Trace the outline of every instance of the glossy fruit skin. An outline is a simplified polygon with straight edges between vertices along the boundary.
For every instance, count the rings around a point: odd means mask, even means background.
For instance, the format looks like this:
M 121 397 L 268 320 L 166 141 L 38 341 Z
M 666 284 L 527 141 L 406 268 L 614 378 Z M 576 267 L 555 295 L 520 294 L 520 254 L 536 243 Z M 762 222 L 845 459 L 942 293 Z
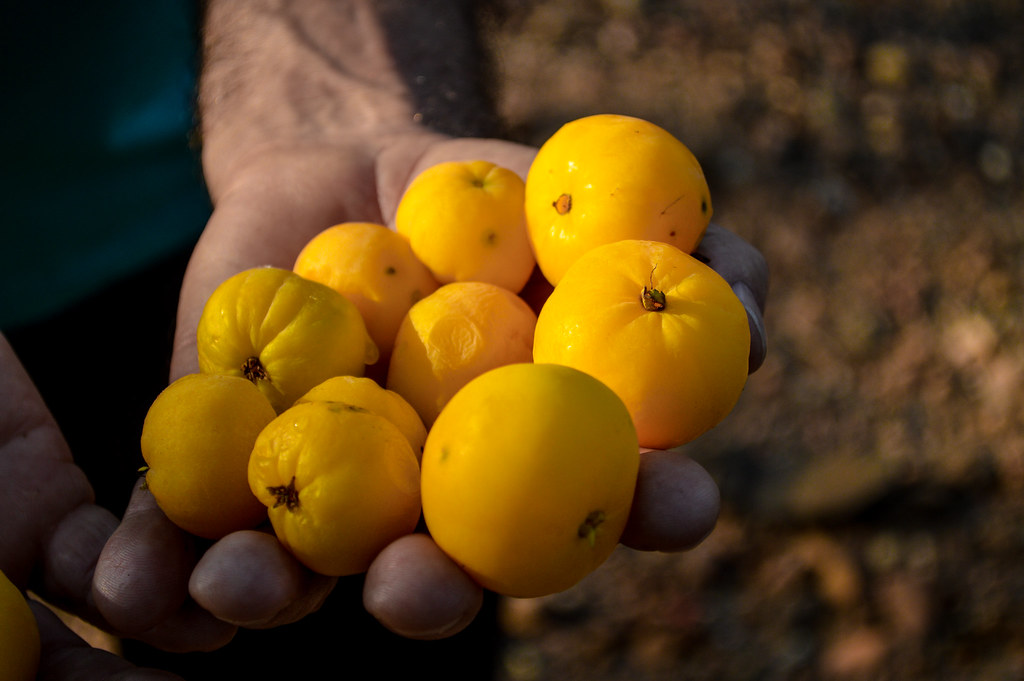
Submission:
M 276 415 L 268 400 L 253 384 L 241 377 L 197 373 L 183 376 L 164 389 L 151 404 L 144 421 L 140 442 L 141 452 L 147 464 L 146 486 L 168 518 L 184 530 L 200 537 L 218 539 L 231 532 L 254 527 L 266 519 L 265 509 L 249 491 L 247 475 L 249 455 L 259 433 Z
M 451 399 L 429 432 L 422 463 L 423 516 L 436 544 L 485 588 L 512 597 L 535 597 L 566 590 L 595 569 L 614 551 L 628 518 L 639 466 L 639 451 L 632 421 L 618 397 L 594 378 L 565 366 L 521 363 L 499 367 L 471 381 Z
M 399 326 L 410 306 L 435 290 L 439 285 L 429 270 L 414 254 L 407 238 L 381 224 L 362 222 L 346 222 L 328 228 L 311 239 L 297 256 L 293 271 L 304 277 L 321 283 L 342 294 L 359 309 L 371 338 L 380 350 L 382 362 L 389 356 Z
M 41 643 L 38 625 L 25 597 L 15 584 L 0 570 L 0 681 L 31 681 L 35 679 L 40 660 Z
M 427 435 L 427 430 L 417 412 L 402 396 L 395 392 L 382 387 L 369 377 L 338 376 L 327 380 L 312 389 L 300 398 L 297 403 L 316 401 L 340 402 L 360 407 L 384 417 L 398 427 L 408 440 L 419 461 Z
M 726 281 L 707 265 L 667 243 L 638 240 L 625 240 L 595 248 L 575 262 L 548 298 L 538 316 L 533 353 L 534 361 L 569 365 L 600 379 L 620 396 L 633 417 L 641 446 L 664 450 L 690 441 L 720 422 L 736 404 L 747 379 L 750 338 L 746 311 Z M 663 308 L 652 310 L 644 306 L 644 290 L 664 293 Z
M 270 520 L 278 539 L 297 559 L 313 571 L 332 577 L 364 573 L 375 556 L 390 542 L 413 531 L 420 517 L 419 464 L 407 439 L 397 427 L 382 416 L 348 404 L 318 401 L 297 404 L 277 417 L 261 433 L 251 453 L 248 475 L 251 490 L 267 508 Z
M 548 281 L 556 285 L 574 260 L 594 246 L 625 239 L 663 240 L 688 253 L 693 251 L 702 238 L 713 212 L 707 181 L 696 158 L 684 144 L 659 126 L 639 118 L 609 114 L 600 114 L 573 120 L 560 128 L 542 145 L 529 170 L 525 187 L 526 214 L 530 237 L 538 264 Z
M 483 282 L 455 282 L 443 286 L 411 308 L 399 330 L 390 363 L 386 384 L 388 388 L 400 394 L 414 407 L 426 426 L 430 427 L 444 405 L 463 385 L 483 372 L 501 365 L 531 360 L 536 315 L 522 299 L 503 287 Z
M 358 309 L 342 295 L 322 284 L 304 278 L 289 270 L 270 267 L 257 267 L 240 272 L 223 282 L 208 299 L 199 322 L 197 336 L 199 366 L 202 372 L 246 377 L 254 382 L 280 414 L 304 393 L 327 378 L 338 375 L 363 375 L 366 365 L 377 361 L 379 352 L 369 335 Z
M 535 267 L 535 260 L 527 233 L 524 208 L 524 181 L 512 171 L 487 161 L 472 160 L 439 163 L 420 173 L 410 184 L 399 203 L 395 220 L 397 232 L 407 237 L 418 258 L 428 267 L 439 282 L 482 281 L 495 284 L 514 292 L 521 291 Z

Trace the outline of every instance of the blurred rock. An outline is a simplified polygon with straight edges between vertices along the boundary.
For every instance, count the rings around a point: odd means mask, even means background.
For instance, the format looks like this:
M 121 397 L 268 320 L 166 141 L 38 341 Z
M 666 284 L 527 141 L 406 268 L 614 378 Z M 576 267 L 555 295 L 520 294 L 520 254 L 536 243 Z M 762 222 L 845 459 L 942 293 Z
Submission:
M 903 469 L 890 460 L 870 455 L 837 454 L 823 456 L 810 462 L 786 485 L 782 496 L 785 509 L 797 522 L 828 521 L 833 522 L 851 519 L 895 489 L 903 479 Z
M 827 679 L 876 679 L 890 646 L 882 633 L 870 627 L 862 627 L 850 632 L 846 632 L 836 637 L 825 650 L 822 657 L 821 670 L 823 677 Z

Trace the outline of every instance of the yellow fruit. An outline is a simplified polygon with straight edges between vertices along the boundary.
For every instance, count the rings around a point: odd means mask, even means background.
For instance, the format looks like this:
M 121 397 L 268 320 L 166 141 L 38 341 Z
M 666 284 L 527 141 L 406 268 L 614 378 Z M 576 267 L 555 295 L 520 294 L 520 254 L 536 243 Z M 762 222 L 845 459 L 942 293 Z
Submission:
M 248 489 L 247 471 L 249 455 L 258 434 L 276 415 L 269 401 L 252 383 L 241 377 L 207 374 L 189 374 L 173 382 L 158 395 L 147 412 L 141 436 L 141 452 L 147 464 L 146 486 L 169 519 L 184 530 L 201 537 L 217 539 L 233 531 L 252 528 L 267 518 L 265 509 Z
M 408 440 L 419 461 L 427 435 L 427 430 L 415 409 L 397 393 L 382 387 L 372 379 L 365 377 L 339 376 L 331 378 L 307 392 L 297 403 L 316 401 L 340 402 L 360 407 L 384 417 L 398 427 Z
M 625 239 L 665 241 L 689 253 L 698 245 L 713 214 L 709 190 L 699 163 L 689 149 L 664 129 L 636 117 L 601 114 L 577 119 L 559 129 L 542 145 L 528 172 L 525 189 L 525 206 L 530 237 L 539 267 L 550 282 L 555 285 L 575 259 L 597 245 Z
M 671 245 L 654 241 L 626 240 L 594 248 L 575 262 L 547 299 L 537 319 L 533 361 L 563 364 L 590 373 L 614 390 L 625 403 L 634 420 L 641 446 L 663 449 L 684 444 L 714 426 L 730 412 L 740 396 L 748 374 L 749 326 L 745 309 L 725 280 L 708 266 Z
M 37 622 L 23 593 L 9 579 L 4 573 L 0 570 L 0 681 L 31 681 L 35 679 L 40 660 L 41 643 Z
M 413 251 L 441 283 L 460 281 L 486 281 L 516 292 L 522 289 L 534 269 L 535 261 L 527 234 L 524 211 L 524 181 L 512 171 L 486 161 L 451 161 L 430 167 L 415 178 L 401 199 L 396 216 L 396 230 L 410 240 Z
M 301 276 L 324 284 L 342 294 L 358 308 L 372 339 L 380 351 L 382 362 L 388 359 L 400 322 L 411 305 L 437 288 L 438 284 L 428 269 L 415 255 L 406 238 L 380 224 L 361 222 L 347 222 L 329 227 L 309 241 L 297 257 L 293 270 Z
M 300 561 L 314 571 L 331 577 L 363 573 L 378 553 L 392 541 L 413 531 L 420 517 L 419 463 L 407 439 L 396 426 L 381 416 L 352 405 L 335 402 L 302 402 L 283 412 L 262 431 L 252 451 L 248 473 L 250 487 L 267 509 L 278 540 Z
M 468 381 L 489 369 L 506 364 L 531 361 L 535 314 L 523 300 L 505 288 L 482 282 L 456 282 L 443 286 L 411 308 L 398 332 L 387 375 L 387 387 L 401 395 L 415 408 L 428 429 L 445 403 Z
M 289 270 L 270 267 L 257 267 L 236 274 L 221 284 L 206 302 L 198 327 L 197 340 L 199 365 L 202 372 L 244 377 L 253 382 L 266 396 L 279 413 L 312 387 L 335 375 L 363 375 L 366 365 L 377 361 L 379 352 L 369 335 L 358 309 L 343 296 L 325 285 L 304 278 Z
M 594 378 L 565 366 L 536 364 L 514 364 L 492 370 L 471 381 L 451 399 L 429 432 L 422 463 L 421 487 L 425 523 L 438 546 L 485 588 L 512 597 L 535 597 L 566 590 L 599 566 L 617 546 L 631 507 L 639 464 L 638 443 L 629 414 L 614 393 Z

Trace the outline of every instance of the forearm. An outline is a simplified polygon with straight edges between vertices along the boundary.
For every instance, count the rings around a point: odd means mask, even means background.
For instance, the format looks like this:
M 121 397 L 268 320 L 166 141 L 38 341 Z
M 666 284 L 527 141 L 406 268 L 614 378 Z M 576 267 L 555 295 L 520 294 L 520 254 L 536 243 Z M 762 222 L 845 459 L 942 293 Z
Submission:
M 490 135 L 493 118 L 481 87 L 482 67 L 469 2 L 458 0 L 214 0 L 208 1 L 203 30 L 203 66 L 198 97 L 205 170 L 214 198 L 245 161 L 259 151 L 358 141 L 372 154 L 373 146 L 416 125 L 427 125 L 440 132 L 462 135 Z

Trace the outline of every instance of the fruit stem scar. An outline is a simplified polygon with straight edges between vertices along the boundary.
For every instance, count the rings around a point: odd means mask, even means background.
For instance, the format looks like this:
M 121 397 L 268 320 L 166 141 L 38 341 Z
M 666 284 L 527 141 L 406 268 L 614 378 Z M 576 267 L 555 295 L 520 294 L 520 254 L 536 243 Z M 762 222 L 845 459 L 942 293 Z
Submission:
M 599 525 L 603 523 L 605 519 L 605 515 L 603 511 L 598 510 L 590 512 L 578 529 L 578 537 L 586 539 L 590 547 L 594 547 L 596 540 L 596 536 Z
M 552 204 L 556 211 L 560 215 L 564 215 L 571 211 L 572 205 L 572 200 L 571 195 L 562 193 Z
M 295 477 L 293 476 L 287 486 L 277 486 L 267 487 L 267 491 L 275 497 L 274 509 L 284 504 L 289 512 L 299 506 L 299 494 L 295 487 Z
M 258 381 L 268 379 L 268 373 L 257 356 L 251 356 L 244 361 L 241 369 L 244 377 L 256 385 Z

